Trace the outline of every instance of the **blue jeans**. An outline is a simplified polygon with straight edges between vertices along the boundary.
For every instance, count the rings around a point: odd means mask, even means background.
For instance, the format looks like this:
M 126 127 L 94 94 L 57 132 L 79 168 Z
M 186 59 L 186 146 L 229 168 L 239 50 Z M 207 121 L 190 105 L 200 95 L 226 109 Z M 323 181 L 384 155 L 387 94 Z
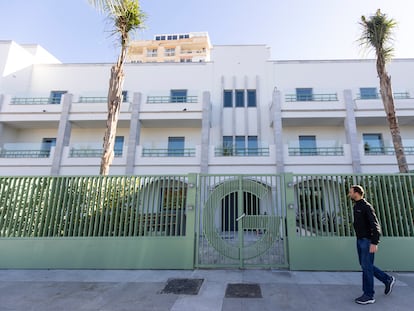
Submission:
M 374 288 L 374 277 L 376 278 L 385 284 L 389 281 L 391 277 L 387 274 L 378 268 L 374 264 L 374 253 L 369 252 L 371 241 L 365 238 L 357 239 L 357 247 L 359 262 L 361 266 L 362 270 L 362 288 L 364 295 L 373 298 L 375 293 Z

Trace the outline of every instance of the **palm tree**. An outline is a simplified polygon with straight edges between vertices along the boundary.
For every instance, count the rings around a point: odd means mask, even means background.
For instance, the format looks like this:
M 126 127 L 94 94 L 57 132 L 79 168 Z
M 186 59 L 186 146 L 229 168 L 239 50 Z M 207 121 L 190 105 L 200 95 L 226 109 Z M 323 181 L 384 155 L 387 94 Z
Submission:
M 107 101 L 108 111 L 106 129 L 103 141 L 103 152 L 101 160 L 100 171 L 100 175 L 108 175 L 110 166 L 114 156 L 114 148 L 117 126 L 121 104 L 123 100 L 122 91 L 124 79 L 124 72 L 123 68 L 127 53 L 131 32 L 142 27 L 145 16 L 140 9 L 138 0 L 89 0 L 89 2 L 101 11 L 107 13 L 109 18 L 113 20 L 114 26 L 114 34 L 120 36 L 121 50 L 117 62 L 111 68 L 111 72 L 108 93 L 108 103 Z
M 393 19 L 389 19 L 386 14 L 381 13 L 379 8 L 375 14 L 368 19 L 363 16 L 362 15 L 360 24 L 363 28 L 360 40 L 361 44 L 374 50 L 377 56 L 376 63 L 376 67 L 380 83 L 380 92 L 387 118 L 388 123 L 390 130 L 400 173 L 406 173 L 409 171 L 405 155 L 399 128 L 398 121 L 395 111 L 394 101 L 391 82 L 391 78 L 386 71 L 386 63 L 390 61 L 393 53 L 392 38 L 392 32 L 396 25 L 396 23 Z

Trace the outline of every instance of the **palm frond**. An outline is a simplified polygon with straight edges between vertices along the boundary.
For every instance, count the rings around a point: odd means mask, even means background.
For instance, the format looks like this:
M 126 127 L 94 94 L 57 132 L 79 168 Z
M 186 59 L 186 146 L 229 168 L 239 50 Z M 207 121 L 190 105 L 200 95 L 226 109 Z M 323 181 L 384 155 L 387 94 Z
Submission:
M 368 18 L 362 16 L 359 24 L 362 26 L 362 34 L 359 40 L 361 46 L 371 50 L 374 50 L 377 56 L 381 56 L 384 60 L 388 61 L 392 58 L 394 49 L 393 46 L 393 31 L 397 24 L 393 19 L 389 18 L 378 9 L 375 15 L 373 15 Z
M 93 6 L 100 12 L 102 13 L 107 12 L 112 12 L 115 8 L 123 5 L 123 0 L 88 0 L 89 3 Z

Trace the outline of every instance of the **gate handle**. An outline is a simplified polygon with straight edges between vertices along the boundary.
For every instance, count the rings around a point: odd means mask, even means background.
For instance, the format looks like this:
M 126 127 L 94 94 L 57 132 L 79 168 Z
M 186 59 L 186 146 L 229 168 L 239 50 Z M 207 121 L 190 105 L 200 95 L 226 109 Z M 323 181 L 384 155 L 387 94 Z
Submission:
M 246 214 L 244 213 L 236 219 L 237 222 L 241 220 L 242 218 L 246 216 Z

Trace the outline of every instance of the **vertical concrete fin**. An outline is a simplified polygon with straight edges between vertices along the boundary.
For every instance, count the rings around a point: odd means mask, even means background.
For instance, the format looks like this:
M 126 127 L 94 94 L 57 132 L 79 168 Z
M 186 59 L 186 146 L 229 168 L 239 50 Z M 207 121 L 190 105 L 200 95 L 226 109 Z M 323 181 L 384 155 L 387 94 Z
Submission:
M 69 116 L 73 99 L 73 94 L 67 93 L 63 94 L 62 107 L 56 140 L 56 144 L 54 153 L 52 163 L 50 174 L 53 176 L 58 176 L 60 172 L 60 168 L 63 154 L 64 147 L 69 146 L 70 137 L 71 133 L 71 124 L 69 120 Z
M 359 152 L 358 136 L 355 113 L 354 110 L 354 101 L 352 97 L 352 91 L 347 88 L 344 92 L 344 98 L 346 110 L 345 128 L 346 132 L 347 142 L 350 145 L 352 162 L 353 172 L 356 173 L 362 173 L 361 167 L 360 150 Z
M 134 175 L 134 170 L 137 146 L 140 144 L 140 138 L 141 124 L 139 120 L 139 114 L 142 96 L 142 93 L 133 93 L 133 99 L 131 105 L 131 115 L 129 135 L 127 150 L 126 164 L 125 173 L 127 175 Z

